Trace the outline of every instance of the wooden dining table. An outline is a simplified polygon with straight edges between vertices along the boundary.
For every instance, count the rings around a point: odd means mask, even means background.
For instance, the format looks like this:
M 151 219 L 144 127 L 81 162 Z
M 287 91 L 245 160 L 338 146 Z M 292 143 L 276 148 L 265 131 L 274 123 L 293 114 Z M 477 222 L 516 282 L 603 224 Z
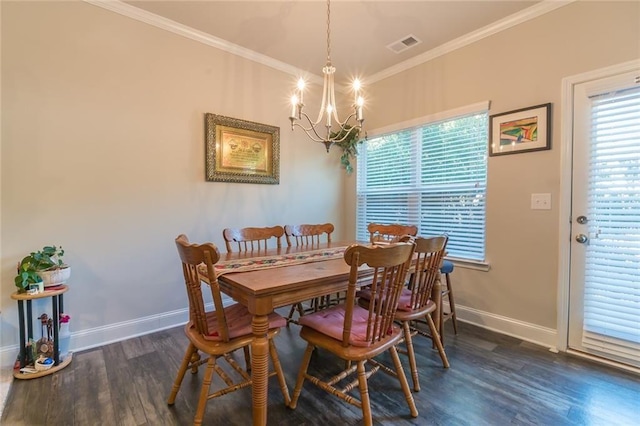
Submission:
M 347 290 L 350 268 L 342 257 L 331 256 L 321 259 L 316 256 L 307 262 L 303 259 L 306 253 L 324 250 L 345 248 L 352 244 L 370 245 L 370 242 L 346 241 L 316 244 L 311 246 L 286 247 L 247 252 L 232 252 L 222 256 L 219 264 L 233 264 L 256 260 L 257 268 L 253 270 L 243 267 L 236 271 L 226 271 L 217 277 L 221 290 L 236 301 L 246 306 L 252 315 L 252 331 L 255 338 L 251 345 L 251 360 L 253 421 L 253 425 L 267 425 L 267 405 L 269 353 L 267 333 L 269 327 L 268 315 L 278 308 L 309 300 L 314 298 Z M 276 258 L 284 255 L 294 255 L 302 259 L 290 263 L 284 262 L 277 266 L 265 267 L 258 265 L 265 260 Z M 440 287 L 432 293 L 438 298 L 440 292 Z M 365 274 L 368 269 L 364 264 L 361 274 Z M 435 315 L 434 320 L 439 317 Z

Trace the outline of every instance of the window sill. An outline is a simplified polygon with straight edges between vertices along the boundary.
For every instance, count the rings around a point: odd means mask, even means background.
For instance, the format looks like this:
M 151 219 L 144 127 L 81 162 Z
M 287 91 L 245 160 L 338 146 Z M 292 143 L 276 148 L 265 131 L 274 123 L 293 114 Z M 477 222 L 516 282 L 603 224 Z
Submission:
M 455 266 L 463 268 L 481 271 L 486 272 L 490 270 L 490 264 L 485 262 L 449 257 L 445 257 L 445 259 L 451 261 Z

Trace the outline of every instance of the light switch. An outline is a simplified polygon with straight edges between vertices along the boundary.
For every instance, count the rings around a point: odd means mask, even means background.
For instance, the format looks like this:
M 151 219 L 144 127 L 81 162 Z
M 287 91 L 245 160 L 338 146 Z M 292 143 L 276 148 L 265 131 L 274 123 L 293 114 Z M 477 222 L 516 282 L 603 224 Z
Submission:
M 531 196 L 531 210 L 551 210 L 551 193 L 532 193 Z

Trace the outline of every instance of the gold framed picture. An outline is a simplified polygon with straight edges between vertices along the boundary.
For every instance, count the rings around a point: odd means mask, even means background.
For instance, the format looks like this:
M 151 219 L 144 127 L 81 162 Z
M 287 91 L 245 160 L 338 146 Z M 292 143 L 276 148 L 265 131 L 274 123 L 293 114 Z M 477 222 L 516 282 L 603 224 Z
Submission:
M 205 157 L 206 165 L 206 181 L 245 183 L 279 184 L 279 127 L 242 120 L 209 113 L 205 113 L 206 153 Z

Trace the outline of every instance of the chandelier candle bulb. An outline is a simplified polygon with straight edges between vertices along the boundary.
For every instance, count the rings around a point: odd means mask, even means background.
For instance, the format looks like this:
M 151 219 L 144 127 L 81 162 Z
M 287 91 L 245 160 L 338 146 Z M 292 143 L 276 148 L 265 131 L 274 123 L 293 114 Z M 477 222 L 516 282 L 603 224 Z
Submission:
M 304 80 L 301 78 L 300 78 L 297 83 L 298 91 L 299 103 L 302 104 L 303 102 L 303 92 L 305 85 Z
M 357 79 L 355 79 L 353 84 L 354 94 L 354 101 L 357 105 L 361 97 L 359 97 L 360 83 L 361 82 Z

